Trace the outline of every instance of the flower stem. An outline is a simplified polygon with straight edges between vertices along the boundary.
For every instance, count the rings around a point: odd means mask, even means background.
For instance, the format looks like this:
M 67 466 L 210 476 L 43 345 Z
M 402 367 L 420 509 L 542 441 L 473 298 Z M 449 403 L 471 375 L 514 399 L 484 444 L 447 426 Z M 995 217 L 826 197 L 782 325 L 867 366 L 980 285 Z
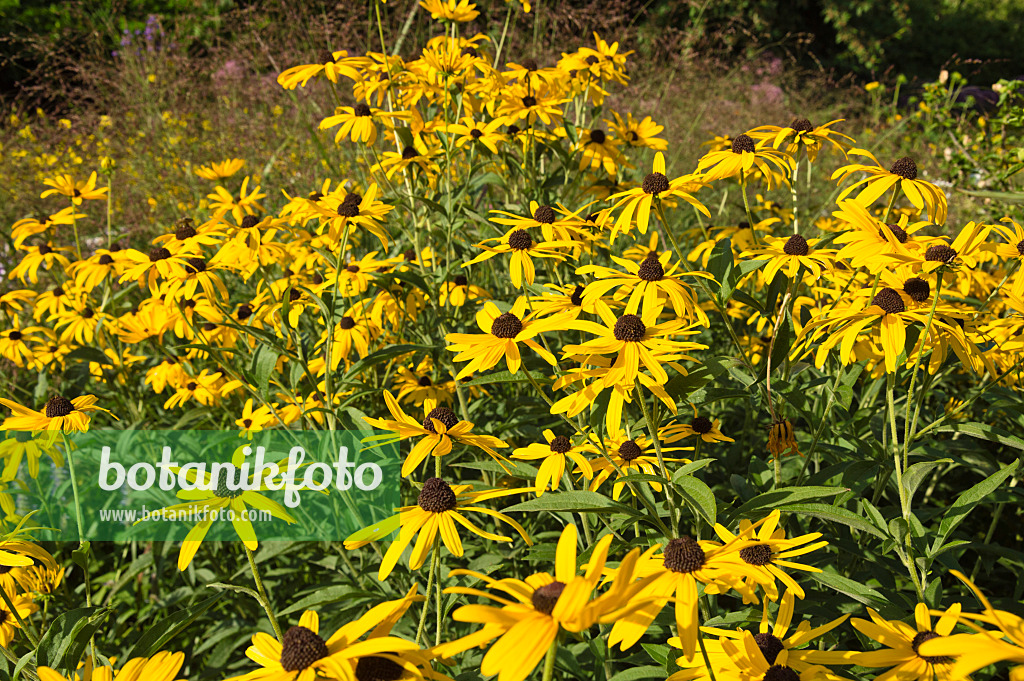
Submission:
M 740 177 L 740 184 L 743 201 L 748 223 L 752 233 L 752 239 L 755 246 L 759 246 L 759 243 L 751 210 L 747 193 L 746 180 L 745 172 L 741 170 Z
M 429 573 L 428 576 L 428 581 L 425 593 L 426 597 L 424 601 L 416 636 L 416 643 L 420 645 L 425 629 L 426 617 L 429 606 L 429 597 L 434 583 L 435 575 L 439 565 L 439 552 L 440 548 L 439 537 L 435 537 L 435 540 Z M 438 621 L 440 618 L 440 614 L 438 614 Z
M 283 638 L 278 621 L 270 605 L 269 598 L 255 561 L 253 551 L 243 543 L 248 560 L 260 598 L 261 603 L 270 621 L 276 637 L 278 641 L 283 643 Z
M 558 637 L 556 633 L 556 638 L 552 643 L 547 652 L 545 657 L 542 681 L 550 681 L 553 679 L 554 669 L 557 653 L 558 645 Z
M 671 500 L 673 487 L 661 449 L 661 444 L 658 435 L 658 425 L 653 422 L 645 400 L 641 384 L 638 379 L 635 383 L 637 394 L 637 399 L 640 403 L 643 415 L 646 422 L 647 428 L 654 446 L 661 474 L 665 479 L 666 503 L 669 513 L 669 539 L 675 539 L 677 525 L 674 511 L 675 505 Z
M 941 267 L 937 273 L 936 287 L 930 311 L 926 321 L 926 326 L 918 346 L 907 396 L 904 430 L 903 457 L 903 466 L 907 466 L 910 441 L 915 436 L 916 423 L 919 415 L 924 393 L 923 389 L 916 403 L 916 409 L 911 420 L 911 405 L 914 400 L 914 393 L 917 376 L 927 340 L 929 336 L 938 302 L 941 295 L 941 288 L 944 271 Z

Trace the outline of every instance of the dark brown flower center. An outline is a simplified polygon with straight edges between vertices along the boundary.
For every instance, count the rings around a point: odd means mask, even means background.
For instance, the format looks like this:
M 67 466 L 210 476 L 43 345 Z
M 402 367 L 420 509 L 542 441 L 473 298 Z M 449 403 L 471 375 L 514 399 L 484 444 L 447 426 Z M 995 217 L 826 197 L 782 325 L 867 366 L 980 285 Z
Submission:
M 705 416 L 696 416 L 691 422 L 691 427 L 695 433 L 703 435 L 709 433 L 713 427 L 713 422 Z
M 21 332 L 17 330 L 13 330 L 8 333 L 9 340 L 14 341 L 19 341 L 24 336 Z
M 809 132 L 813 131 L 814 127 L 808 119 L 804 118 L 799 118 L 792 121 L 789 126 L 792 129 L 798 132 Z
M 531 598 L 534 609 L 547 615 L 551 614 L 566 586 L 563 582 L 558 581 L 554 581 L 549 584 L 542 586 L 535 590 Z
M 909 157 L 902 157 L 894 162 L 890 169 L 890 173 L 897 175 L 908 180 L 914 180 L 917 176 L 917 166 L 915 161 Z
M 945 244 L 931 246 L 925 250 L 925 257 L 926 261 L 939 262 L 947 263 L 954 259 L 957 255 L 957 251 Z
M 367 104 L 360 102 L 355 105 L 354 110 L 354 115 L 361 117 L 369 117 L 371 114 L 371 109 Z
M 80 315 L 85 319 L 90 319 L 94 317 L 95 311 L 90 307 L 84 307 Z
M 779 665 L 772 665 L 763 676 L 763 681 L 800 681 L 800 675 L 792 668 Z
M 572 443 L 569 437 L 564 435 L 558 435 L 550 443 L 550 450 L 559 454 L 563 454 L 569 451 L 572 447 Z
M 527 250 L 531 248 L 533 244 L 532 237 L 523 229 L 517 229 L 509 235 L 508 242 L 509 247 L 514 250 Z
M 46 244 L 42 244 L 38 246 L 39 254 L 44 256 L 49 254 L 53 252 L 53 248 Z
M 346 195 L 343 201 L 340 205 L 337 210 L 338 215 L 348 218 L 357 217 L 360 213 L 360 206 L 362 199 L 361 195 L 353 192 Z
M 606 134 L 603 130 L 599 129 L 594 129 L 590 131 L 590 142 L 599 145 L 604 144 L 607 138 Z
M 356 663 L 355 676 L 357 681 L 397 681 L 401 678 L 405 671 L 401 665 L 388 658 L 377 656 L 361 657 Z
M 253 314 L 253 310 L 251 306 L 247 304 L 241 304 L 238 309 L 237 316 L 239 320 L 244 320 L 249 318 Z
M 533 215 L 534 220 L 542 224 L 552 224 L 556 218 L 556 214 L 552 207 L 547 205 L 539 206 Z
M 905 305 L 898 292 L 891 288 L 885 287 L 878 292 L 873 299 L 872 304 L 882 308 L 886 314 L 891 314 L 900 313 L 905 311 Z
M 691 573 L 701 568 L 705 564 L 706 556 L 703 550 L 695 540 L 688 536 L 684 536 L 680 538 L 671 540 L 663 551 L 664 564 L 667 569 L 679 573 Z
M 570 294 L 570 301 L 573 305 L 578 306 L 582 306 L 583 302 L 582 298 L 584 290 L 584 286 L 580 285 L 577 285 L 574 290 L 572 294 Z
M 195 381 L 191 381 L 186 384 L 186 389 L 191 392 L 195 391 L 197 389 L 198 385 Z
M 483 136 L 483 132 L 481 130 L 477 129 L 472 129 L 469 134 L 474 139 L 479 139 Z
M 344 330 L 348 330 L 354 328 L 356 324 L 355 320 L 350 316 L 344 316 L 339 322 L 339 327 Z
M 75 410 L 73 403 L 68 399 L 59 395 L 53 395 L 46 403 L 44 409 L 45 416 L 50 419 L 68 416 Z
M 408 146 L 403 149 L 402 156 L 402 160 L 410 160 L 415 158 L 419 156 L 418 152 L 413 146 Z
M 302 626 L 294 626 L 286 631 L 282 639 L 282 650 L 280 660 L 281 667 L 287 672 L 295 672 L 305 670 L 319 660 L 328 656 L 329 652 L 325 641 L 310 629 Z
M 349 272 L 354 274 L 360 272 L 360 267 L 357 265 L 353 264 L 352 265 L 348 265 L 345 269 Z
M 155 247 L 149 251 L 149 261 L 154 262 L 170 258 L 171 254 L 168 249 L 161 247 Z
M 175 231 L 175 236 L 177 240 L 184 241 L 197 235 L 197 232 L 191 219 L 185 218 L 180 220 Z
M 641 280 L 650 282 L 659 281 L 663 279 L 665 273 L 664 268 L 659 259 L 657 253 L 651 251 L 644 259 L 639 266 L 637 275 Z
M 522 98 L 522 106 L 525 108 L 529 108 L 533 107 L 537 105 L 537 99 L 530 95 L 529 95 Z
M 771 548 L 767 545 L 761 542 L 745 547 L 740 550 L 740 558 L 745 562 L 751 565 L 759 566 L 763 566 L 772 562 L 772 553 Z
M 640 317 L 634 314 L 626 314 L 619 318 L 616 322 L 613 330 L 614 336 L 618 341 L 629 342 L 638 342 L 644 339 L 646 332 L 646 326 Z
M 1020 256 L 1024 256 L 1024 239 L 1016 244 L 1016 249 L 1018 253 Z
M 795 234 L 786 241 L 783 247 L 784 253 L 791 256 L 806 256 L 809 252 L 809 247 L 805 238 L 799 234 Z
M 240 228 L 248 230 L 256 227 L 260 222 L 259 218 L 253 215 L 245 215 L 240 224 Z
M 920 645 L 927 641 L 941 637 L 936 632 L 930 631 L 922 631 L 917 633 L 912 640 L 912 650 L 924 661 L 931 664 L 946 664 L 953 661 L 953 657 L 943 656 L 923 656 L 918 651 Z
M 433 477 L 426 480 L 418 497 L 417 502 L 421 509 L 429 513 L 441 513 L 453 510 L 457 507 L 457 497 L 448 483 L 439 478 Z
M 245 489 L 231 489 L 228 485 L 228 475 L 219 476 L 218 485 L 214 493 L 216 497 L 221 498 L 234 499 L 239 497 L 244 493 Z M 244 426 L 248 429 L 252 424 L 252 419 L 245 419 Z
M 906 243 L 909 237 L 908 233 L 902 228 L 899 225 L 891 223 L 886 223 L 887 226 L 899 243 L 904 244 Z M 881 228 L 879 230 L 879 235 L 884 239 L 884 234 Z
M 916 302 L 923 302 L 928 299 L 930 292 L 930 286 L 927 281 L 918 277 L 913 277 L 908 279 L 904 283 L 904 291 L 910 298 Z
M 774 665 L 776 659 L 779 653 L 785 649 L 782 641 L 770 633 L 758 633 L 754 635 L 755 642 L 769 665 Z
M 647 194 L 654 195 L 667 191 L 671 188 L 668 178 L 662 173 L 658 172 L 652 172 L 645 176 L 641 186 L 642 190 Z
M 421 387 L 428 387 L 432 386 L 432 380 L 427 376 L 422 376 L 417 379 L 417 384 Z
M 102 254 L 98 260 L 99 264 L 104 265 L 109 265 L 114 262 L 113 258 L 108 254 Z
M 442 406 L 435 408 L 428 413 L 423 422 L 423 427 L 430 432 L 436 434 L 436 430 L 432 422 L 432 419 L 440 422 L 444 425 L 446 430 L 453 428 L 460 420 L 450 408 Z
M 642 455 L 642 448 L 633 440 L 625 440 L 618 448 L 617 453 L 622 460 L 628 463 L 636 459 Z
M 755 150 L 755 144 L 752 138 L 745 134 L 741 134 L 733 139 L 731 146 L 732 152 L 736 154 L 745 153 L 753 153 Z
M 456 286 L 468 286 L 468 280 L 465 275 L 457 275 L 452 282 Z
M 491 334 L 498 338 L 509 339 L 515 338 L 523 329 L 523 324 L 521 320 L 511 313 L 506 312 L 498 316 L 492 323 Z
M 188 274 L 197 274 L 206 271 L 206 262 L 203 258 L 195 257 L 191 257 L 186 259 L 185 269 Z

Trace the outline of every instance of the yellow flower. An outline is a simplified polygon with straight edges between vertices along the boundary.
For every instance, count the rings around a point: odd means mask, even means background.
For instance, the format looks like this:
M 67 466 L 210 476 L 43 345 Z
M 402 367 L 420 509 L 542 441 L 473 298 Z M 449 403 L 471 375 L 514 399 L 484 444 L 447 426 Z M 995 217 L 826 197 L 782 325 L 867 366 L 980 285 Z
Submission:
M 397 433 L 400 440 L 416 437 L 421 438 L 409 453 L 403 465 L 401 475 L 406 478 L 428 455 L 443 456 L 452 451 L 452 441 L 480 448 L 500 463 L 506 459 L 493 450 L 508 447 L 507 443 L 491 436 L 473 434 L 474 423 L 463 421 L 449 408 L 437 405 L 433 400 L 428 399 L 423 402 L 425 419 L 421 422 L 414 420 L 403 411 L 390 391 L 384 391 L 384 399 L 394 420 L 364 418 L 370 426 Z
M 85 681 L 171 681 L 175 679 L 185 661 L 185 656 L 182 652 L 173 653 L 162 651 L 148 658 L 133 658 L 115 672 L 111 666 L 103 666 L 93 670 L 91 661 L 87 659 L 79 675 L 73 674 L 69 677 L 64 677 L 52 669 L 44 666 L 38 668 L 40 681 L 76 681 L 79 677 Z
M 113 415 L 109 410 L 96 406 L 97 398 L 92 395 L 80 396 L 70 400 L 60 395 L 54 395 L 47 400 L 42 410 L 35 411 L 7 399 L 0 399 L 0 403 L 12 410 L 13 414 L 5 419 L 0 430 L 21 430 L 25 431 L 58 430 L 65 432 L 83 432 L 89 429 L 90 413 L 98 410 Z
M 453 556 L 461 557 L 465 551 L 457 529 L 459 525 L 487 540 L 510 543 L 512 538 L 487 532 L 473 523 L 463 514 L 467 511 L 484 514 L 511 525 L 529 546 L 532 542 L 523 527 L 509 516 L 480 505 L 484 501 L 526 491 L 519 489 L 489 490 L 473 492 L 472 485 L 457 485 L 453 487 L 439 478 L 433 477 L 425 480 L 415 505 L 399 508 L 399 514 L 356 532 L 345 540 L 345 548 L 350 549 L 358 548 L 369 542 L 382 539 L 398 528 L 399 536 L 391 544 L 382 558 L 377 577 L 383 582 L 392 571 L 407 547 L 418 536 L 408 564 L 411 570 L 418 570 L 424 563 L 438 538 Z
M 476 315 L 477 323 L 483 334 L 450 333 L 445 336 L 447 350 L 457 352 L 452 362 L 470 362 L 455 376 L 457 380 L 474 373 L 494 367 L 504 358 L 510 373 L 518 373 L 522 363 L 519 342 L 536 351 L 548 364 L 557 365 L 554 356 L 534 340 L 537 335 L 562 327 L 564 319 L 559 315 L 544 319 L 526 318 L 527 297 L 520 297 L 508 312 L 502 313 L 493 302 L 487 303 Z
M 457 22 L 466 22 L 471 21 L 479 15 L 475 4 L 471 4 L 468 0 L 421 0 L 419 5 L 431 13 L 431 17 L 436 20 L 443 20 Z
M 96 189 L 97 174 L 94 170 L 87 181 L 77 182 L 68 174 L 61 175 L 54 178 L 45 178 L 42 183 L 53 188 L 45 191 L 40 195 L 42 199 L 54 194 L 70 197 L 74 206 L 81 205 L 84 200 L 92 200 L 105 199 L 108 191 L 107 187 Z
M 946 655 L 934 656 L 923 655 L 920 651 L 921 644 L 927 641 L 948 637 L 957 623 L 961 610 L 961 604 L 955 603 L 943 613 L 933 628 L 928 606 L 920 602 L 915 609 L 915 627 L 898 620 L 885 620 L 875 610 L 867 608 L 872 621 L 854 618 L 851 622 L 852 626 L 869 638 L 887 647 L 881 649 L 853 654 L 850 661 L 858 666 L 874 668 L 886 667 L 890 669 L 883 676 L 918 681 L 946 681 L 965 677 L 951 675 L 957 656 Z
M 769 148 L 756 148 L 755 142 L 748 134 L 741 134 L 732 139 L 729 149 L 718 151 L 710 151 L 698 161 L 697 172 L 701 179 L 708 182 L 739 175 L 742 182 L 747 180 L 752 169 L 758 169 L 765 179 L 768 189 L 771 189 L 773 174 L 772 165 L 787 176 L 791 168 L 792 159 L 786 154 Z
M 909 157 L 903 157 L 894 162 L 889 170 L 885 169 L 870 151 L 862 149 L 851 149 L 848 155 L 866 157 L 872 161 L 873 165 L 853 163 L 840 167 L 832 174 L 831 179 L 838 179 L 840 184 L 853 173 L 860 172 L 868 173 L 866 177 L 859 180 L 842 191 L 837 200 L 841 201 L 859 187 L 864 187 L 855 200 L 867 207 L 893 187 L 898 187 L 912 204 L 920 211 L 927 209 L 930 218 L 935 222 L 941 224 L 945 222 L 947 211 L 947 200 L 944 193 L 933 184 L 926 181 L 917 179 L 918 169 L 916 162 Z
M 243 159 L 232 158 L 218 163 L 216 162 L 212 163 L 208 166 L 201 166 L 194 171 L 198 176 L 208 180 L 215 181 L 229 177 L 238 172 L 244 166 L 245 162 Z
M 670 181 L 665 174 L 666 168 L 663 154 L 659 151 L 655 156 L 652 172 L 646 175 L 640 187 L 610 195 L 609 200 L 615 201 L 613 209 L 621 209 L 609 239 L 613 242 L 618 232 L 627 232 L 635 218 L 640 234 L 646 234 L 649 224 L 651 207 L 655 199 L 664 200 L 678 197 L 689 203 L 706 216 L 711 217 L 708 209 L 691 194 L 705 185 L 702 179 L 688 174 Z
M 542 496 L 547 489 L 556 490 L 560 487 L 565 470 L 567 457 L 578 466 L 577 470 L 585 480 L 592 480 L 594 473 L 593 469 L 584 454 L 582 445 L 574 445 L 569 437 L 565 435 L 555 436 L 552 430 L 546 429 L 542 432 L 547 444 L 533 443 L 525 447 L 514 450 L 512 459 L 533 461 L 543 459 L 538 469 L 535 484 L 536 496 Z
M 575 525 L 566 525 L 556 547 L 554 576 L 546 572 L 535 573 L 524 580 L 508 578 L 499 581 L 480 573 L 467 570 L 451 570 L 450 576 L 471 575 L 504 595 L 498 596 L 470 587 L 449 587 L 445 592 L 489 598 L 501 606 L 464 605 L 453 613 L 454 620 L 485 625 L 478 631 L 433 649 L 442 657 L 449 657 L 497 639 L 483 657 L 479 671 L 485 676 L 498 674 L 498 681 L 523 681 L 541 661 L 562 630 L 574 633 L 581 632 L 598 623 L 607 623 L 629 611 L 633 596 L 642 583 L 633 584 L 633 570 L 639 550 L 635 548 L 620 564 L 617 577 L 607 591 L 599 596 L 592 596 L 600 581 L 613 535 L 606 535 L 597 541 L 583 575 L 577 575 L 577 531 Z
M 420 650 L 416 643 L 389 634 L 413 602 L 424 600 L 416 594 L 415 584 L 403 598 L 384 602 L 372 608 L 357 619 L 343 626 L 327 639 L 320 637 L 319 615 L 314 611 L 304 611 L 297 625 L 287 629 L 280 641 L 265 633 L 256 633 L 245 655 L 261 666 L 257 670 L 229 679 L 229 681 L 312 681 L 316 679 L 351 680 L 362 678 L 401 678 L 412 668 L 417 676 L 439 680 L 449 678 L 430 670 L 431 653 Z

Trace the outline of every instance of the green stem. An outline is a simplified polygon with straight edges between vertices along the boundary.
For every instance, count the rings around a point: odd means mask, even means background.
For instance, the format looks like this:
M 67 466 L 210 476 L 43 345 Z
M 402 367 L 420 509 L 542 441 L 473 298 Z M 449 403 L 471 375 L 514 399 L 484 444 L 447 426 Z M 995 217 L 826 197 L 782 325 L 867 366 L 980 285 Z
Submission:
M 256 564 L 253 552 L 250 548 L 243 543 L 249 563 L 260 598 L 260 601 L 270 622 L 278 641 L 283 643 L 283 636 L 277 619 L 271 607 L 268 595 Z
M 637 399 L 640 403 L 642 412 L 652 441 L 654 446 L 661 474 L 665 479 L 666 503 L 669 514 L 669 539 L 674 539 L 676 535 L 677 525 L 674 511 L 675 505 L 672 500 L 673 487 L 662 452 L 657 423 L 653 422 L 644 398 L 644 394 L 639 379 L 634 383 L 637 391 Z
M 426 619 L 427 612 L 429 608 L 429 597 L 434 583 L 435 575 L 439 565 L 439 556 L 440 548 L 439 537 L 435 537 L 435 542 L 433 550 L 427 585 L 425 593 L 426 597 L 424 601 L 416 636 L 416 643 L 419 644 L 422 640 L 425 629 Z M 438 620 L 441 615 L 438 614 Z
M 0 589 L 0 594 L 10 613 L 12 614 L 31 644 L 33 648 L 37 648 L 39 644 L 39 639 L 29 627 L 27 623 L 18 612 L 10 596 L 5 589 Z
M 919 368 L 932 325 L 938 302 L 941 296 L 941 289 L 944 272 L 941 267 L 937 273 L 936 287 L 931 308 L 927 318 L 924 332 L 918 345 L 911 377 L 910 385 L 908 390 L 904 429 L 903 458 L 903 465 L 906 466 L 908 462 L 909 446 L 910 442 L 913 437 L 924 394 L 922 389 L 914 412 L 913 419 L 911 419 L 911 404 L 914 400 L 914 391 Z
M 558 644 L 558 634 L 547 651 L 545 658 L 543 672 L 542 681 L 552 681 L 554 672 L 554 668 L 557 654 Z
M 747 193 L 745 172 L 741 170 L 740 177 L 740 184 L 743 201 L 748 223 L 751 229 L 753 242 L 756 247 L 759 243 L 751 210 Z

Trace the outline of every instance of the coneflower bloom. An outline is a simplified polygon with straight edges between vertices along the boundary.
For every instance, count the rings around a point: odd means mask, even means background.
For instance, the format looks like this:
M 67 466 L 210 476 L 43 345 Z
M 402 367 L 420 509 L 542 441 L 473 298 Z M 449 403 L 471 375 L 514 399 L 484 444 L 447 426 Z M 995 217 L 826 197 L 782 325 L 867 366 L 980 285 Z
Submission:
M 853 174 L 861 171 L 868 175 L 842 190 L 837 200 L 841 201 L 857 189 L 863 187 L 855 200 L 865 206 L 869 206 L 889 190 L 897 186 L 918 211 L 927 210 L 929 217 L 938 224 L 944 223 L 947 215 L 947 200 L 944 193 L 932 183 L 918 179 L 918 168 L 916 163 L 911 157 L 903 157 L 895 161 L 887 171 L 872 153 L 866 150 L 854 148 L 848 152 L 849 156 L 869 158 L 873 165 L 854 163 L 840 167 L 832 175 L 831 179 L 838 179 L 840 184 Z
M 584 448 L 582 444 L 574 445 L 569 436 L 565 435 L 556 436 L 551 429 L 544 429 L 543 434 L 546 443 L 536 443 L 514 450 L 512 459 L 528 461 L 542 460 L 538 467 L 535 482 L 536 496 L 542 496 L 547 489 L 556 490 L 561 486 L 568 459 L 577 465 L 577 470 L 585 480 L 591 480 L 595 472 L 583 452 Z
M 646 234 L 649 225 L 651 208 L 655 199 L 664 200 L 680 198 L 689 203 L 706 216 L 711 217 L 708 209 L 692 195 L 700 188 L 706 186 L 701 177 L 686 175 L 670 181 L 665 174 L 666 170 L 664 155 L 659 151 L 655 157 L 651 174 L 647 174 L 639 187 L 614 194 L 609 197 L 609 201 L 615 201 L 613 209 L 620 210 L 610 237 L 613 242 L 618 232 L 627 232 L 635 219 L 640 234 Z
M 391 392 L 384 390 L 384 398 L 393 420 L 366 418 L 366 422 L 373 427 L 396 433 L 399 439 L 420 438 L 407 456 L 402 468 L 402 477 L 408 476 L 428 455 L 443 456 L 451 452 L 453 441 L 482 449 L 500 463 L 506 459 L 494 450 L 509 447 L 506 442 L 490 436 L 473 434 L 474 423 L 460 419 L 449 407 L 437 406 L 435 401 L 428 399 L 423 402 L 424 418 L 422 422 L 413 419 L 404 412 Z
M 746 134 L 741 134 L 733 138 L 728 149 L 710 151 L 698 161 L 697 174 L 704 182 L 712 182 L 719 179 L 734 177 L 738 175 L 744 178 L 754 169 L 759 170 L 765 179 L 768 189 L 770 189 L 773 175 L 773 166 L 786 176 L 790 173 L 792 160 L 787 154 L 770 148 L 757 148 L 754 139 Z
M 58 430 L 66 432 L 83 432 L 88 430 L 91 412 L 102 411 L 112 415 L 110 411 L 96 405 L 97 399 L 94 395 L 85 395 L 69 399 L 61 395 L 52 395 L 39 412 L 23 406 L 11 400 L 0 398 L 0 404 L 12 410 L 12 415 L 6 418 L 1 426 L 0 430 L 25 430 L 29 431 Z
M 438 537 L 453 556 L 461 557 L 464 552 L 458 529 L 460 525 L 474 534 L 490 541 L 511 543 L 512 538 L 487 532 L 468 519 L 466 512 L 478 513 L 492 517 L 513 527 L 529 546 L 532 542 L 523 527 L 511 517 L 479 504 L 485 501 L 531 490 L 514 489 L 485 490 L 474 492 L 472 485 L 451 485 L 437 477 L 426 480 L 417 498 L 417 504 L 399 509 L 399 514 L 356 532 L 345 540 L 345 548 L 350 549 L 358 548 L 369 542 L 383 539 L 398 527 L 399 535 L 390 545 L 381 562 L 377 578 L 383 582 L 393 570 L 406 548 L 417 538 L 409 563 L 410 570 L 417 570 L 424 564 Z

